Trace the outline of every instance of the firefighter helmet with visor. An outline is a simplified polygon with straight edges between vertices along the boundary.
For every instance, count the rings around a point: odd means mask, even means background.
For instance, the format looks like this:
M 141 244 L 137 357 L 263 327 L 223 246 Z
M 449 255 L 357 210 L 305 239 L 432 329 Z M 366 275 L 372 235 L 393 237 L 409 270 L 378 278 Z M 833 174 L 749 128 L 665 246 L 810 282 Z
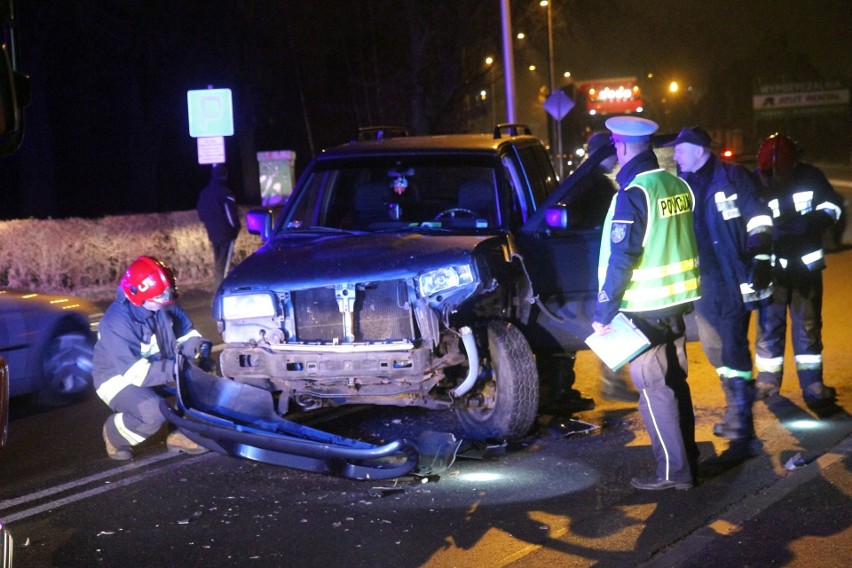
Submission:
M 799 159 L 799 150 L 791 138 L 779 133 L 775 133 L 765 139 L 758 152 L 757 160 L 759 170 L 764 177 L 768 179 L 784 178 L 792 172 Z
M 120 287 L 132 304 L 141 306 L 148 301 L 161 306 L 172 304 L 175 300 L 175 278 L 171 269 L 164 263 L 152 257 L 140 256 L 129 266 L 121 280 Z

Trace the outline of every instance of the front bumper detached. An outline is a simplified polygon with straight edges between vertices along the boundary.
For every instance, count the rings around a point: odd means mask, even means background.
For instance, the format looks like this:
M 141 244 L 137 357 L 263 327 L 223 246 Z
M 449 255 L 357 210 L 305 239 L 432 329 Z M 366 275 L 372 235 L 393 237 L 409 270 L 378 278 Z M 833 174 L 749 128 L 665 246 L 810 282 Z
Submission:
M 274 410 L 272 396 L 268 391 L 207 373 L 187 360 L 178 362 L 176 407 L 172 407 L 164 398 L 159 405 L 164 416 L 195 442 L 219 453 L 302 470 L 362 480 L 390 479 L 408 474 L 418 465 L 419 453 L 415 445 L 403 439 L 379 446 L 325 432 L 280 418 Z

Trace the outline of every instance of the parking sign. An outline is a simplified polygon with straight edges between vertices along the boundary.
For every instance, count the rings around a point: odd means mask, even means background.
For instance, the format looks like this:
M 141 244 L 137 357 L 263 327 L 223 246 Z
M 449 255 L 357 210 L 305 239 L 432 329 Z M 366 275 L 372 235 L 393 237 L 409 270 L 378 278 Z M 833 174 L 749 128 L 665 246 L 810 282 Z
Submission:
M 230 136 L 234 134 L 232 102 L 231 89 L 206 89 L 204 90 L 193 90 L 187 91 L 188 112 L 190 136 L 196 138 L 205 137 Z

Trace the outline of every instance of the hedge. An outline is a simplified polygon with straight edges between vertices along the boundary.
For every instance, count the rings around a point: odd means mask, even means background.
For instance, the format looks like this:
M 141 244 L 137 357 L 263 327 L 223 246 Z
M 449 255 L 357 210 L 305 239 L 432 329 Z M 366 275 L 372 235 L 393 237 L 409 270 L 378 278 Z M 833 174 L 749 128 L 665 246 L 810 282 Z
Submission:
M 124 270 L 139 255 L 153 256 L 169 264 L 174 270 L 179 287 L 195 286 L 205 287 L 213 285 L 213 253 L 208 238 L 195 210 L 168 213 L 110 216 L 95 219 L 76 218 L 39 220 L 35 219 L 0 221 L 0 287 L 23 291 L 72 294 L 94 300 L 111 297 Z M 233 263 L 239 263 L 261 244 L 259 237 L 247 233 L 243 227 L 236 242 Z

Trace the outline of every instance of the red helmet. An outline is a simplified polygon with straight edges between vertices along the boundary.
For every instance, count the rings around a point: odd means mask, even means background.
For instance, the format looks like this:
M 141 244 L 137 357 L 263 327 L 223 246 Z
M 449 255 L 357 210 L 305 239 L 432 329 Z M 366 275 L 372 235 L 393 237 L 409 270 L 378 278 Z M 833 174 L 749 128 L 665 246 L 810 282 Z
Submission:
M 121 280 L 120 286 L 131 303 L 140 307 L 145 301 L 154 301 L 159 304 L 166 305 L 173 303 L 175 294 L 175 278 L 171 269 L 164 263 L 152 257 L 140 256 L 130 265 Z
M 765 139 L 760 148 L 757 157 L 759 171 L 767 178 L 772 178 L 778 176 L 784 177 L 792 172 L 798 162 L 799 152 L 794 142 L 788 137 L 779 133 L 775 133 Z

